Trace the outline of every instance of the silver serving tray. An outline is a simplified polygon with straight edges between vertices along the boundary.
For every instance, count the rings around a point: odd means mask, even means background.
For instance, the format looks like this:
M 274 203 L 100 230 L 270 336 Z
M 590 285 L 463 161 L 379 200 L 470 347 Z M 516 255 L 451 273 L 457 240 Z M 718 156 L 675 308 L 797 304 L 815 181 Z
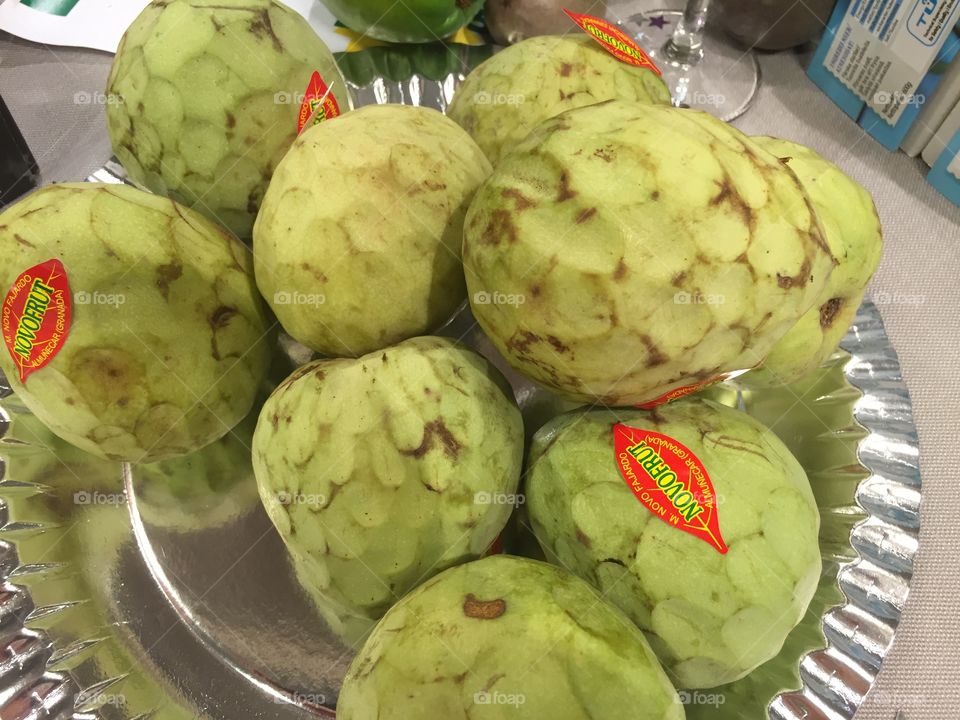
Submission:
M 55 718 L 277 718 L 332 717 L 340 682 L 354 650 L 332 635 L 296 582 L 281 542 L 260 507 L 247 454 L 254 416 L 221 441 L 185 459 L 136 468 L 103 461 L 70 447 L 48 432 L 5 387 L 0 387 L 0 640 L 7 648 L 0 660 L 0 714 L 4 720 Z M 808 615 L 788 639 L 781 654 L 740 682 L 705 692 L 681 692 L 689 719 L 835 720 L 852 717 L 871 686 L 893 639 L 908 592 L 918 538 L 921 491 L 917 439 L 908 395 L 875 305 L 865 302 L 839 350 L 819 371 L 791 386 L 764 392 L 741 392 L 729 385 L 707 391 L 718 400 L 739 406 L 768 424 L 791 448 L 808 472 L 822 513 L 823 578 Z M 437 83 L 418 76 L 403 84 L 379 79 L 364 88 L 352 87 L 359 104 L 401 102 L 445 109 L 461 76 Z M 508 371 L 530 431 L 564 407 L 560 401 Z M 465 307 L 440 333 L 465 340 L 507 370 Z M 285 341 L 278 376 L 310 356 L 306 349 Z M 89 180 L 123 182 L 123 169 L 110 162 Z

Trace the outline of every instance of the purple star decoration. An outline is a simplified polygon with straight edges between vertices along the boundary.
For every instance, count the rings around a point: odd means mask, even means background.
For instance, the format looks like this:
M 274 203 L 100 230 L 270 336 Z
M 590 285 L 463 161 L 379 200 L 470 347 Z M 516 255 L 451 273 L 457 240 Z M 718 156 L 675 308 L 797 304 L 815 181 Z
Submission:
M 658 16 L 649 18 L 649 23 L 651 27 L 656 27 L 661 29 L 665 29 L 665 25 L 670 24 L 668 20 L 662 15 Z

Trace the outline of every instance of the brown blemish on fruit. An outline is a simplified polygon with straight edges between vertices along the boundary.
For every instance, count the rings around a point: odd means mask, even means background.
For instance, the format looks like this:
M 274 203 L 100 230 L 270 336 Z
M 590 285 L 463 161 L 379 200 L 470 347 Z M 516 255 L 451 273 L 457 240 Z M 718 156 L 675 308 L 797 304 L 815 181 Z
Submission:
M 557 197 L 557 202 L 564 202 L 577 196 L 578 193 L 571 188 L 569 173 L 565 170 L 561 172 L 560 179 L 560 185 Z
M 516 243 L 518 239 L 517 230 L 508 211 L 500 209 L 493 212 L 482 237 L 484 244 L 496 246 L 500 244 L 501 239 L 505 236 L 511 244 Z
M 494 620 L 504 615 L 506 611 L 507 607 L 506 601 L 502 599 L 488 600 L 481 600 L 471 593 L 465 596 L 463 607 L 463 612 L 465 616 L 475 619 L 484 620 Z
M 255 216 L 258 213 L 259 207 L 262 200 L 262 190 L 258 187 L 253 189 L 248 194 L 246 211 L 250 214 Z
M 315 279 L 322 283 L 328 282 L 327 276 L 322 272 L 317 269 L 312 265 L 306 262 L 301 262 L 301 269 L 313 275 Z
M 820 324 L 823 329 L 827 329 L 831 327 L 844 302 L 839 298 L 831 298 L 820 307 Z
M 576 538 L 578 542 L 588 549 L 591 548 L 592 544 L 588 536 L 577 526 L 575 533 Z
M 728 203 L 736 212 L 740 214 L 744 222 L 750 230 L 752 235 L 755 220 L 753 210 L 736 190 L 733 185 L 729 177 L 725 177 L 718 194 L 711 199 L 710 204 L 713 208 L 723 203 Z
M 231 307 L 220 305 L 209 318 L 211 328 L 215 330 L 225 327 L 233 316 L 237 314 L 237 310 Z
M 687 273 L 685 272 L 680 272 L 673 277 L 671 282 L 674 287 L 681 287 L 686 277 Z
M 647 350 L 648 356 L 646 363 L 647 367 L 656 367 L 664 364 L 668 362 L 668 358 L 656 345 L 648 335 L 642 335 L 640 339 Z
M 438 419 L 426 423 L 420 446 L 413 450 L 404 450 L 402 454 L 419 459 L 424 457 L 434 446 L 438 440 L 443 450 L 453 461 L 457 459 L 463 446 L 446 426 L 442 419 Z M 433 489 L 428 485 L 428 489 Z
M 720 435 L 709 439 L 716 445 L 734 450 L 738 452 L 745 452 L 756 455 L 762 459 L 767 460 L 766 456 L 762 451 L 759 444 L 740 439 L 727 435 Z M 704 436 L 704 440 L 708 439 Z
M 576 219 L 576 224 L 582 224 L 586 222 L 591 218 L 597 213 L 597 207 L 593 207 L 584 210 L 579 213 Z
M 612 152 L 612 148 L 608 146 L 609 147 L 599 148 L 594 152 L 594 156 L 599 158 L 605 161 L 605 162 L 610 163 L 614 161 L 615 157 L 614 153 Z
M 157 266 L 156 271 L 156 286 L 166 301 L 168 300 L 169 288 L 170 284 L 178 279 L 182 276 L 182 266 L 176 262 Z
M 572 71 L 572 65 L 566 62 L 561 65 L 560 70 L 560 75 L 563 77 L 569 77 Z
M 536 206 L 536 202 L 526 196 L 517 188 L 504 188 L 501 193 L 502 197 L 515 200 L 515 210 L 522 211 Z
M 614 271 L 612 276 L 614 280 L 621 280 L 626 276 L 627 272 L 627 268 L 622 257 L 618 262 L 617 266 Z
M 507 347 L 514 351 L 518 354 L 523 355 L 527 354 L 529 347 L 532 343 L 537 343 L 541 342 L 541 338 L 533 332 L 521 330 L 512 337 L 507 343 Z
M 268 36 L 277 52 L 283 52 L 284 48 L 282 43 L 273 28 L 268 11 L 264 9 L 256 13 L 255 17 L 251 22 L 249 27 L 251 34 L 260 39 L 266 39 Z
M 782 289 L 788 289 L 805 285 L 810 279 L 810 263 L 809 259 L 805 259 L 797 275 L 793 276 L 788 276 L 778 273 L 777 278 L 778 286 Z
M 229 323 L 231 318 L 239 312 L 234 308 L 223 306 L 219 306 L 211 315 L 208 319 L 209 324 L 212 330 L 211 337 L 211 353 L 213 358 L 218 361 L 223 359 L 220 354 L 217 337 L 217 330 L 223 328 Z
M 555 336 L 553 335 L 547 335 L 546 338 L 548 342 L 557 352 L 562 353 L 566 353 L 570 351 L 570 348 Z
M 506 673 L 497 673 L 489 677 L 483 688 L 483 692 L 489 692 L 498 681 L 506 677 Z

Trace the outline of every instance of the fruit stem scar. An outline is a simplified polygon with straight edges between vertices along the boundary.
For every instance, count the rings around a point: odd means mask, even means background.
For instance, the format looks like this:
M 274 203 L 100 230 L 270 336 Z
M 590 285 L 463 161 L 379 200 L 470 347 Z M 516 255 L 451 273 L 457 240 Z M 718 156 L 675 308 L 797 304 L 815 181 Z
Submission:
M 506 601 L 501 598 L 493 600 L 481 600 L 472 594 L 468 594 L 465 598 L 463 605 L 463 611 L 466 616 L 471 618 L 483 620 L 490 620 L 500 618 L 506 611 Z

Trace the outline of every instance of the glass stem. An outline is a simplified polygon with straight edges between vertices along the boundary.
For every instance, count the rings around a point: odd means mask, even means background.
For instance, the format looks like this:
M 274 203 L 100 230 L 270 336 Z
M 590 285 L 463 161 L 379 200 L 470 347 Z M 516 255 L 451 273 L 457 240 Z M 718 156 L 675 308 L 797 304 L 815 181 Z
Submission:
M 703 57 L 702 42 L 703 31 L 707 18 L 708 11 L 711 0 L 688 0 L 683 15 L 672 36 L 667 42 L 663 49 L 664 54 L 672 61 L 687 64 L 698 64 Z

